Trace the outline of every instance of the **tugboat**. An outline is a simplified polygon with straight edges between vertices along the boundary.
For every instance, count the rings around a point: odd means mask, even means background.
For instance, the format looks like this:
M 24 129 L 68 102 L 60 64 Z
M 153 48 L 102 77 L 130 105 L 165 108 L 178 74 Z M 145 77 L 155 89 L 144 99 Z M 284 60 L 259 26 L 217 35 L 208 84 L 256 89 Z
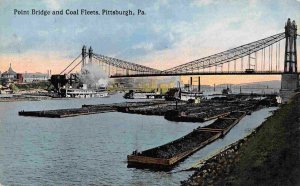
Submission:
M 180 99 L 181 93 L 181 89 L 179 88 L 171 88 L 166 92 L 165 96 L 165 100 L 168 101 L 174 101 Z
M 167 91 L 165 98 L 165 100 L 169 101 L 180 100 L 184 101 L 195 102 L 196 100 L 200 100 L 198 99 L 203 96 L 203 92 L 201 90 L 200 77 L 198 77 L 198 90 L 194 91 L 192 89 L 192 83 L 193 81 L 191 76 L 190 79 L 190 83 L 189 85 L 185 85 L 185 89 L 182 89 L 178 80 L 177 84 L 177 88 L 172 88 Z
M 73 87 L 65 88 L 61 88 L 60 91 L 62 97 L 73 98 L 86 98 L 99 97 L 97 98 L 109 97 L 108 92 L 105 87 L 101 87 L 98 89 L 87 89 L 87 88 L 86 84 L 83 84 L 82 88 L 71 88 Z
M 171 88 L 166 92 L 165 99 L 167 101 L 173 101 L 178 100 L 187 101 L 196 100 L 198 98 L 203 96 L 203 92 L 195 92 L 182 90 L 181 88 Z
M 181 91 L 180 100 L 185 101 L 193 101 L 197 99 L 198 98 L 203 96 L 203 92 L 199 92 L 185 91 Z
M 227 86 L 227 88 L 222 90 L 222 95 L 227 95 L 232 93 L 231 89 Z
M 78 74 L 72 74 L 68 75 L 64 74 L 65 75 L 52 75 L 50 81 L 54 88 L 54 90 L 57 95 L 57 97 L 78 98 L 102 97 L 109 97 L 108 92 L 105 86 L 100 86 L 89 87 L 89 89 L 87 84 L 83 84 L 80 79 Z
M 135 99 L 133 97 L 134 91 L 133 90 L 129 90 L 129 92 L 125 93 L 123 97 L 126 99 Z

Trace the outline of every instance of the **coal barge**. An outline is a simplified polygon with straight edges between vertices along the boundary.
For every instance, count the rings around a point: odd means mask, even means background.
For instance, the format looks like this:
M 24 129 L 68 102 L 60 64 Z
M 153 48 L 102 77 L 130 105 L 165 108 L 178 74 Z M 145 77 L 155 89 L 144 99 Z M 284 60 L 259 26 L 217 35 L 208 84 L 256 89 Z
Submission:
M 103 104 L 95 105 L 84 105 L 80 108 L 58 109 L 54 110 L 30 111 L 19 111 L 18 115 L 23 116 L 43 117 L 54 118 L 61 118 L 78 116 L 82 115 L 99 114 L 97 113 L 114 112 L 119 111 L 123 109 L 144 106 L 159 104 L 161 102 L 126 102 L 124 103 Z
M 174 141 L 168 143 L 161 146 L 150 149 L 140 152 L 135 151 L 130 155 L 127 156 L 128 167 L 144 168 L 148 168 L 160 170 L 169 170 L 173 168 L 176 164 L 186 158 L 193 153 L 202 148 L 206 145 L 219 138 L 222 137 L 246 115 L 246 112 L 242 111 L 234 111 L 236 112 L 231 112 L 227 115 L 219 118 L 213 123 L 209 125 L 204 128 L 200 128 L 195 129 L 190 133 Z
M 129 92 L 125 93 L 123 97 L 126 99 L 163 99 L 164 97 L 164 95 L 160 92 L 141 92 L 130 90 Z

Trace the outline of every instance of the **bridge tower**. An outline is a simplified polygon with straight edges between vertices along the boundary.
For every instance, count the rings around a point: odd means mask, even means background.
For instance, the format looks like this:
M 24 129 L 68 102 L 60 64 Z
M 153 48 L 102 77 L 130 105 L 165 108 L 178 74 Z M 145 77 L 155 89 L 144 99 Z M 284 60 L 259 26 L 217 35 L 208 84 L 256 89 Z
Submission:
M 292 23 L 289 18 L 285 26 L 285 35 L 286 39 L 285 48 L 284 70 L 284 72 L 293 73 L 297 72 L 297 50 L 296 46 L 297 32 L 297 27 L 294 20 Z
M 86 47 L 87 46 L 83 45 L 82 52 L 81 56 L 82 54 L 82 69 L 84 67 L 86 63 L 85 59 L 86 55 Z
M 294 20 L 292 23 L 289 17 L 285 26 L 285 35 L 286 39 L 285 46 L 284 69 L 284 73 L 282 74 L 281 83 L 281 89 L 280 93 L 283 100 L 283 102 L 287 102 L 290 97 L 295 93 L 295 90 L 299 88 L 299 76 L 297 73 L 297 48 L 296 44 L 297 34 L 297 26 Z
M 93 50 L 91 46 L 90 47 L 88 53 L 89 59 L 89 63 L 92 63 Z

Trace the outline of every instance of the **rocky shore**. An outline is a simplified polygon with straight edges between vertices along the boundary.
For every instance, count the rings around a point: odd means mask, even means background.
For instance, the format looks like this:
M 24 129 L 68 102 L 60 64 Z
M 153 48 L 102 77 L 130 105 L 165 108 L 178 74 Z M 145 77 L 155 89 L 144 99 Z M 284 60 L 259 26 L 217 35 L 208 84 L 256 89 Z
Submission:
M 203 162 L 202 166 L 196 169 L 194 173 L 188 180 L 184 181 L 181 182 L 181 184 L 186 186 L 195 185 L 212 185 L 217 182 L 230 176 L 230 172 L 234 169 L 234 164 L 238 161 L 239 151 L 240 147 L 246 143 L 248 138 L 249 138 L 255 134 L 259 128 L 258 128 L 254 131 L 248 136 L 238 141 L 231 145 L 227 148 L 216 155 Z
M 182 185 L 300 185 L 300 121 L 300 97 L 298 94 L 291 103 L 282 106 L 259 127 L 248 136 L 245 138 L 238 141 L 220 153 L 205 161 L 201 167 L 197 168 L 193 175 L 187 180 L 181 182 Z

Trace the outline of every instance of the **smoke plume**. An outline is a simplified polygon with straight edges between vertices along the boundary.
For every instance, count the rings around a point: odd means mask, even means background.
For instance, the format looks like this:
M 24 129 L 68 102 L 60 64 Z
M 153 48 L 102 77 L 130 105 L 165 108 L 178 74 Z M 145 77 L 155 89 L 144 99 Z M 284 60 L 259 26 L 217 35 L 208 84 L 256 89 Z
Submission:
M 87 64 L 81 69 L 81 72 L 80 79 L 83 84 L 87 84 L 89 88 L 93 88 L 106 87 L 108 83 L 108 78 L 104 71 L 101 69 L 99 65 L 91 63 Z

